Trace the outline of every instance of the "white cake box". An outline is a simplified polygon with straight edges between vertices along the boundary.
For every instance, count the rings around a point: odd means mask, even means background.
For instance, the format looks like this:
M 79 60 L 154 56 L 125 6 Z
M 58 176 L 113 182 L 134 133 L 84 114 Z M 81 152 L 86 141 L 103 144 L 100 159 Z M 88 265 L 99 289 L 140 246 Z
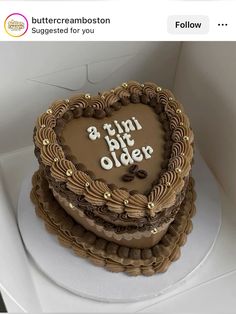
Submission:
M 74 92 L 81 90 L 95 93 L 100 90 L 108 89 L 132 78 L 139 81 L 153 81 L 164 87 L 174 90 L 177 97 L 183 103 L 192 123 L 200 151 L 231 199 L 236 200 L 234 191 L 236 180 L 232 175 L 236 156 L 236 145 L 234 144 L 236 107 L 234 106 L 235 74 L 236 66 L 234 60 L 236 45 L 227 43 L 145 43 L 26 43 L 2 43 L 0 53 L 1 78 L 0 109 L 0 197 L 1 207 L 0 216 L 1 248 L 0 271 L 0 287 L 9 311 L 57 311 L 111 311 L 115 312 L 125 310 L 130 312 L 139 310 L 161 300 L 153 300 L 127 305 L 113 305 L 98 303 L 77 297 L 56 286 L 45 278 L 27 259 L 16 224 L 15 213 L 21 182 L 27 174 L 33 159 L 32 132 L 36 117 L 47 108 L 52 101 L 58 98 L 66 98 Z M 197 276 L 182 287 L 175 290 L 174 294 L 236 269 L 236 251 L 231 250 L 236 233 L 233 227 L 236 217 L 231 211 L 230 205 L 222 192 L 224 200 L 223 225 L 215 249 Z M 170 294 L 162 297 L 167 298 Z

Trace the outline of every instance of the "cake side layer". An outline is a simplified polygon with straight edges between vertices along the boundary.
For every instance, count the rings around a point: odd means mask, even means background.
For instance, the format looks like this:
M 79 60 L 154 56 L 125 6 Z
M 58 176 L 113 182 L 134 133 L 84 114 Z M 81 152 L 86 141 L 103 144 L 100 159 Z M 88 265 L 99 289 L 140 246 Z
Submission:
M 53 191 L 53 194 L 58 203 L 73 219 L 81 225 L 87 230 L 92 232 L 99 237 L 118 244 L 124 246 L 131 248 L 149 248 L 153 246 L 159 242 L 166 232 L 170 224 L 174 219 L 174 217 L 170 218 L 167 223 L 162 224 L 160 227 L 156 228 L 153 227 L 151 230 L 147 230 L 142 232 L 134 229 L 132 232 L 128 227 L 126 232 L 122 232 L 117 233 L 116 229 L 112 230 L 108 230 L 103 227 L 107 225 L 103 222 L 99 224 L 97 223 L 96 219 L 92 219 L 85 215 L 82 211 L 77 208 L 71 207 L 69 203 L 58 194 Z M 121 229 L 120 225 L 118 228 Z
M 124 246 L 120 246 L 97 237 L 90 232 L 86 232 L 84 228 L 75 223 L 70 216 L 66 215 L 65 211 L 60 208 L 50 192 L 49 188 L 45 183 L 41 184 L 45 179 L 41 176 L 41 172 L 36 172 L 33 178 L 33 188 L 31 194 L 31 198 L 35 205 L 37 214 L 44 220 L 47 230 L 56 235 L 62 245 L 72 248 L 75 253 L 81 257 L 85 257 L 95 265 L 105 267 L 107 270 L 115 272 L 125 272 L 130 275 L 147 275 L 147 276 L 166 271 L 170 264 L 172 262 L 179 258 L 180 254 L 180 246 L 186 243 L 187 235 L 192 229 L 191 217 L 195 214 L 194 200 L 196 196 L 193 187 L 193 180 L 191 179 L 189 183 L 185 199 L 175 220 L 170 226 L 166 234 L 158 244 L 149 249 L 130 249 Z M 48 192 L 42 193 L 40 189 L 48 189 Z M 41 195 L 47 195 L 47 199 L 43 200 Z
M 80 215 L 84 215 L 91 219 L 95 221 L 97 225 L 103 226 L 103 228 L 109 231 L 114 231 L 119 234 L 126 232 L 143 231 L 149 230 L 150 231 L 154 228 L 159 228 L 164 224 L 168 223 L 169 220 L 175 216 L 185 196 L 189 178 L 185 178 L 185 184 L 183 190 L 179 194 L 174 205 L 164 211 L 158 213 L 154 216 L 150 216 L 139 218 L 133 218 L 129 217 L 126 213 L 120 213 L 122 214 L 111 212 L 106 205 L 98 206 L 93 206 L 82 197 L 78 197 L 72 192 L 68 193 L 68 191 L 63 184 L 55 184 L 55 182 L 52 183 L 52 179 L 48 173 L 42 170 L 45 179 L 51 190 L 60 198 L 71 208 L 71 211 L 78 210 L 80 213 Z

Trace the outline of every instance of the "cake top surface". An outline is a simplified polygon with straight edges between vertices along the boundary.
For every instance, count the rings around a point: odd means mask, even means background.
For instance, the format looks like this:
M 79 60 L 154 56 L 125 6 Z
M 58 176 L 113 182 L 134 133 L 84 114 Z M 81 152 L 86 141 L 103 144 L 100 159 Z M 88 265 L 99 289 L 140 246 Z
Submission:
M 186 115 L 181 104 L 177 101 L 169 90 L 164 89 L 153 83 L 147 83 L 141 84 L 131 80 L 112 90 L 99 93 L 96 97 L 89 94 L 79 94 L 65 100 L 55 101 L 46 112 L 38 118 L 34 137 L 34 141 L 37 148 L 39 161 L 49 169 L 51 177 L 56 181 L 65 183 L 67 189 L 77 195 L 82 195 L 91 205 L 98 206 L 107 205 L 110 211 L 118 213 L 126 212 L 131 217 L 153 216 L 157 213 L 175 204 L 177 196 L 182 190 L 190 171 L 193 154 L 193 133 Z

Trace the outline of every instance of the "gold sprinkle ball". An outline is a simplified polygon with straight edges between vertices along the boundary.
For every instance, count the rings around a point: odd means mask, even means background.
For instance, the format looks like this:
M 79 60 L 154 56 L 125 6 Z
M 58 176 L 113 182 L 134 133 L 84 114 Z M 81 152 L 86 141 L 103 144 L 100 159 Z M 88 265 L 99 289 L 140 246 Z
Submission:
M 141 87 L 144 88 L 144 84 L 140 84 Z
M 52 114 L 52 109 L 48 109 L 46 112 L 46 113 L 51 114 Z
M 185 124 L 182 122 L 180 122 L 180 126 L 183 126 Z
M 176 168 L 175 171 L 177 173 L 181 173 L 182 172 L 181 168 Z
M 45 128 L 46 126 L 47 125 L 43 124 L 42 123 L 41 128 Z
M 156 234 L 158 232 L 157 229 L 158 228 L 155 228 L 151 230 L 152 235 L 153 234 Z
M 111 197 L 111 193 L 108 191 L 107 190 L 104 194 L 104 198 L 107 199 L 109 199 Z
M 60 161 L 59 160 L 56 156 L 54 159 L 54 162 Z
M 181 113 L 182 112 L 181 109 L 177 109 L 176 112 L 177 113 Z
M 129 200 L 127 199 L 126 198 L 123 202 L 125 206 L 129 204 Z
M 90 94 L 86 93 L 88 94 L 85 94 L 85 98 L 88 99 L 92 98 L 91 97 Z
M 162 88 L 161 87 L 157 87 L 156 90 L 158 92 L 162 91 Z
M 185 141 L 189 141 L 189 137 L 188 136 L 184 136 L 183 138 Z
M 44 139 L 43 142 L 44 147 L 45 146 L 49 144 L 51 142 L 47 139 Z
M 155 205 L 154 204 L 153 202 L 148 202 L 147 207 L 148 205 L 148 209 L 153 209 Z
M 171 186 L 171 183 L 170 182 L 166 182 L 166 186 L 169 187 Z
M 69 104 L 70 100 L 68 99 L 63 100 L 65 101 L 65 103 Z
M 174 99 L 171 97 L 169 97 L 169 101 L 172 101 Z
M 128 86 L 128 84 L 126 83 L 122 83 L 122 87 L 127 88 Z
M 72 169 L 68 169 L 66 172 L 67 177 L 68 176 L 72 176 L 73 172 Z

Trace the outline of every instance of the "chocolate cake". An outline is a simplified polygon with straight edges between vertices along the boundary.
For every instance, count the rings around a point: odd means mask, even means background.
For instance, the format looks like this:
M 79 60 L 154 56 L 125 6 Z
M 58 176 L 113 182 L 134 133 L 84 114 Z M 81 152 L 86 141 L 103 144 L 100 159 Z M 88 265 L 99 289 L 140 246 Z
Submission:
M 191 218 L 195 211 L 194 202 L 195 198 L 194 183 L 190 173 L 193 157 L 193 133 L 190 127 L 189 120 L 180 104 L 169 90 L 164 89 L 153 83 L 141 84 L 135 81 L 129 81 L 114 89 L 100 93 L 96 97 L 89 94 L 79 94 L 65 100 L 56 101 L 38 118 L 34 133 L 35 154 L 39 163 L 39 170 L 34 174 L 31 196 L 36 208 L 36 213 L 43 219 L 48 230 L 57 235 L 60 243 L 73 249 L 76 254 L 86 258 L 95 264 L 115 272 L 123 271 L 131 275 L 152 275 L 166 270 L 171 262 L 180 257 L 180 246 L 184 244 L 188 234 L 192 228 Z

